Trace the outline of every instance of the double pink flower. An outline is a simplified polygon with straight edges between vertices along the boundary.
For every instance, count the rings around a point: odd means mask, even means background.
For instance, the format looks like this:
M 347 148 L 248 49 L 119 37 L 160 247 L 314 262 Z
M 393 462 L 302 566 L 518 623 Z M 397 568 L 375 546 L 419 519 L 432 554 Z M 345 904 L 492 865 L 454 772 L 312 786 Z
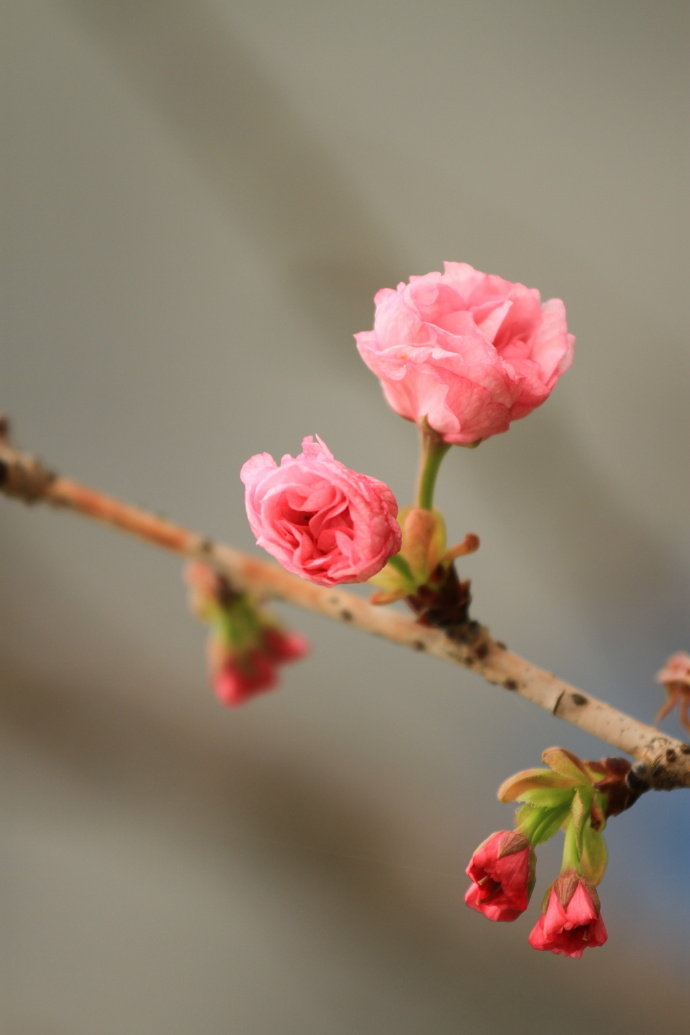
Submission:
M 510 422 L 528 414 L 547 398 L 560 376 L 571 365 L 574 337 L 568 333 L 563 302 L 557 298 L 542 303 L 538 290 L 478 271 L 466 263 L 446 262 L 443 273 L 432 272 L 376 293 L 374 328 L 355 335 L 361 358 L 380 380 L 387 401 L 396 413 L 421 425 L 425 423 L 447 443 L 469 445 L 508 429 Z
M 381 570 L 391 556 L 400 550 L 401 530 L 396 519 L 398 508 L 393 492 L 379 480 L 351 470 L 336 460 L 323 442 L 310 436 L 303 440 L 301 454 L 296 457 L 284 455 L 279 466 L 267 452 L 249 458 L 241 469 L 247 515 L 257 543 L 271 554 L 289 571 L 323 586 L 366 581 Z

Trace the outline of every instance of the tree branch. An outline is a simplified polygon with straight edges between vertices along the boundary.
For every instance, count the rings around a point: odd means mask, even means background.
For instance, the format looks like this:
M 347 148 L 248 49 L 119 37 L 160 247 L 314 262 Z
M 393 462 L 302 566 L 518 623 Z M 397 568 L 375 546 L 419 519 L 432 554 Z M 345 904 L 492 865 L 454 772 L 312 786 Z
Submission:
M 524 698 L 584 730 L 617 749 L 631 755 L 640 763 L 635 769 L 641 781 L 652 789 L 665 790 L 690 786 L 690 745 L 668 736 L 576 688 L 508 650 L 483 627 L 471 644 L 460 644 L 449 639 L 441 630 L 424 627 L 411 617 L 372 604 L 343 590 L 317 586 L 296 578 L 270 562 L 246 555 L 224 544 L 56 474 L 32 456 L 15 450 L 6 439 L 7 424 L 0 422 L 0 489 L 8 496 L 30 503 L 41 503 L 72 510 L 184 556 L 207 563 L 259 597 L 283 600 L 441 659 L 466 666 L 490 682 Z

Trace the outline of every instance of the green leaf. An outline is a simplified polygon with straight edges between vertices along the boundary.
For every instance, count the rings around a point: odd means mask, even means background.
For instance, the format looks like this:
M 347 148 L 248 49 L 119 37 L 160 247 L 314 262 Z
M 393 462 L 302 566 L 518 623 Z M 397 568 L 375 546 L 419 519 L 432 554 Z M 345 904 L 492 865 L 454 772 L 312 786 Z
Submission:
M 590 782 L 586 769 L 580 759 L 570 751 L 560 747 L 552 747 L 542 752 L 542 759 L 551 769 L 576 783 Z
M 596 831 L 588 824 L 583 831 L 582 850 L 580 857 L 580 871 L 585 880 L 596 886 L 603 878 L 607 864 L 607 850 L 604 838 L 600 832 Z
M 568 802 L 563 805 L 551 808 L 543 808 L 528 804 L 521 806 L 516 813 L 516 828 L 525 835 L 533 846 L 548 840 L 557 833 L 567 818 L 570 810 L 570 803 Z
M 526 791 L 538 788 L 548 788 L 571 789 L 578 781 L 573 781 L 556 773 L 549 769 L 536 768 L 521 771 L 506 779 L 499 788 L 497 793 L 499 800 L 506 802 L 523 800 L 522 795 Z
M 569 807 L 572 801 L 573 795 L 573 791 L 572 787 L 532 787 L 524 790 L 514 799 L 535 806 L 552 808 L 562 806 Z
M 578 787 L 573 796 L 570 812 L 571 812 L 571 823 L 577 852 L 579 856 L 582 852 L 584 829 L 589 826 L 589 820 L 591 796 L 591 785 L 588 792 L 588 788 L 584 787 Z

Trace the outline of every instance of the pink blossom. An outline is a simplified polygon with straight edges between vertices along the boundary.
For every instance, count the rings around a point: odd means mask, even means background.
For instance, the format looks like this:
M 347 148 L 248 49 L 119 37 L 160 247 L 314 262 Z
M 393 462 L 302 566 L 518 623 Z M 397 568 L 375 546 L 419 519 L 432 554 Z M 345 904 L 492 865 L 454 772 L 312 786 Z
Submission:
M 276 626 L 266 626 L 262 632 L 262 647 L 269 658 L 276 662 L 283 663 L 300 659 L 308 653 L 308 645 L 305 638 L 295 633 L 287 633 Z
M 599 899 L 594 887 L 586 883 L 574 872 L 565 872 L 552 885 L 546 907 L 529 936 L 529 942 L 532 947 L 579 959 L 586 948 L 602 946 L 606 941 L 608 936 L 600 911 Z
M 684 729 L 690 732 L 690 655 L 684 652 L 677 652 L 669 657 L 664 666 L 656 675 L 656 680 L 665 686 L 667 699 L 659 710 L 656 716 L 656 721 L 660 721 L 664 717 L 678 704 L 679 720 Z
M 534 882 L 535 858 L 534 850 L 525 836 L 515 831 L 499 831 L 487 838 L 474 852 L 466 870 L 473 883 L 465 895 L 465 903 L 494 921 L 511 921 L 517 918 L 527 907 Z
M 278 682 L 278 666 L 300 659 L 308 653 L 308 642 L 299 635 L 285 632 L 276 626 L 266 626 L 259 629 L 257 647 L 233 651 L 220 639 L 212 637 L 209 641 L 209 668 L 211 681 L 217 697 L 225 705 L 236 706 L 264 691 L 274 688 Z
M 465 263 L 446 262 L 443 271 L 411 277 L 409 283 L 400 283 L 395 291 L 385 288 L 376 293 L 374 329 L 355 334 L 361 358 L 380 379 L 385 397 L 396 413 L 419 424 L 424 421 L 448 443 L 469 445 L 508 429 L 510 422 L 527 415 L 547 398 L 562 373 L 571 365 L 574 337 L 567 331 L 565 309 L 560 298 L 542 302 L 538 291 L 479 271 Z
M 335 459 L 323 442 L 310 436 L 303 440 L 301 454 L 295 457 L 284 455 L 279 466 L 267 452 L 253 456 L 242 466 L 241 477 L 245 487 L 245 502 L 249 523 L 258 543 L 278 560 L 287 570 L 318 584 L 327 586 L 348 582 L 364 582 L 381 569 L 390 557 L 400 550 L 401 531 L 396 519 L 397 503 L 391 490 L 382 482 L 349 469 Z
M 217 696 L 222 703 L 228 706 L 236 706 L 259 693 L 274 687 L 277 681 L 277 670 L 270 658 L 260 651 L 256 650 L 229 658 L 212 676 L 213 687 Z
M 234 706 L 277 684 L 279 665 L 302 658 L 308 651 L 307 641 L 303 637 L 285 630 L 259 605 L 246 594 L 234 588 L 226 576 L 199 562 L 189 562 L 185 569 L 185 578 L 189 586 L 191 606 L 199 616 L 211 626 L 206 648 L 209 677 L 218 698 L 226 705 Z

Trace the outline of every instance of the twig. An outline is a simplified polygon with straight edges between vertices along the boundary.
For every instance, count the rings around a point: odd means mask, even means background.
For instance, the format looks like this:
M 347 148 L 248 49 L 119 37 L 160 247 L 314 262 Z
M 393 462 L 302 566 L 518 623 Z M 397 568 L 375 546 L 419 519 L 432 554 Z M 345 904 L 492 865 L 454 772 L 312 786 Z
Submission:
M 408 616 L 375 605 L 340 589 L 325 588 L 302 581 L 273 564 L 242 553 L 226 545 L 54 473 L 34 457 L 15 450 L 6 439 L 7 424 L 0 422 L 0 487 L 5 494 L 31 504 L 39 502 L 79 512 L 85 516 L 110 525 L 176 553 L 204 561 L 259 597 L 280 599 L 436 657 L 468 667 L 484 679 L 526 699 L 635 758 L 641 764 L 634 768 L 647 786 L 661 791 L 690 786 L 690 746 L 638 721 L 511 652 L 482 628 L 471 644 L 460 644 L 449 639 L 441 630 L 424 627 Z

